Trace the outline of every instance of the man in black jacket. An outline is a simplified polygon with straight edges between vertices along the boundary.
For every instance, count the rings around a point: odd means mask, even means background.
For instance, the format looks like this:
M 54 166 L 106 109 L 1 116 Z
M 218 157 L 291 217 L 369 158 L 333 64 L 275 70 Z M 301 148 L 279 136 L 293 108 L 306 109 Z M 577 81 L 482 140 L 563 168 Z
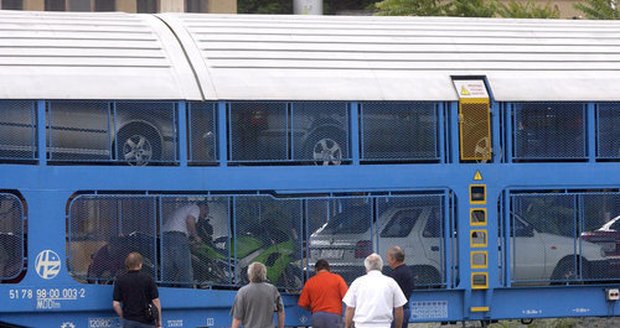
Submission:
M 125 260 L 125 264 L 127 272 L 117 277 L 114 285 L 113 302 L 113 307 L 115 311 L 121 319 L 123 328 L 161 327 L 161 306 L 156 285 L 151 277 L 141 271 L 143 263 L 143 259 L 141 254 L 136 252 L 131 252 Z M 149 304 L 153 304 L 157 309 L 157 316 L 154 320 L 147 317 L 147 308 Z
M 387 260 L 388 264 L 392 270 L 388 275 L 396 281 L 407 299 L 409 301 L 414 287 L 414 279 L 412 271 L 404 262 L 405 258 L 405 255 L 402 249 L 398 246 L 391 246 L 387 252 Z M 406 328 L 410 317 L 410 311 L 409 302 L 407 302 L 403 307 L 404 318 L 402 327 Z M 392 327 L 397 328 L 401 328 L 401 327 L 394 327 L 394 323 L 392 323 Z

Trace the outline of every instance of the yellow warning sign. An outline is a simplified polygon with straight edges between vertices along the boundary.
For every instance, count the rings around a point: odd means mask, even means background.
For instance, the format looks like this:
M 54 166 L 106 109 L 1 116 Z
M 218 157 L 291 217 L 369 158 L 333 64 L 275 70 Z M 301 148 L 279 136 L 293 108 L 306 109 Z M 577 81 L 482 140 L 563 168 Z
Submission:
M 488 99 L 489 97 L 485 84 L 483 80 L 453 80 L 453 82 L 455 89 L 458 93 L 461 100 L 464 98 L 467 99 L 467 98 Z
M 482 176 L 479 170 L 477 170 L 474 175 L 474 178 L 472 178 L 476 181 L 480 181 L 483 180 Z
M 464 84 L 461 88 L 460 95 L 463 96 L 469 96 L 470 94 L 469 90 L 467 89 L 465 85 Z

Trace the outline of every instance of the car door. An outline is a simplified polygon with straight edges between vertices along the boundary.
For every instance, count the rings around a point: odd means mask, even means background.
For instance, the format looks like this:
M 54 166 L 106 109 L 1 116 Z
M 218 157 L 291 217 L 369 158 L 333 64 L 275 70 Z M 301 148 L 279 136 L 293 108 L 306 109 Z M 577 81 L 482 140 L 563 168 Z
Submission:
M 378 251 L 382 253 L 386 251 L 392 246 L 396 245 L 401 247 L 406 255 L 407 264 L 410 265 L 414 263 L 409 263 L 419 257 L 420 247 L 419 243 L 415 238 L 411 238 L 411 232 L 416 225 L 421 212 L 421 208 L 402 208 L 388 213 L 392 214 L 385 219 L 382 218 L 381 226 L 379 234 L 380 239 Z
M 421 216 L 425 218 L 419 222 L 424 224 L 418 230 L 420 234 L 420 238 L 425 257 L 439 272 L 443 272 L 443 267 L 442 263 L 443 255 L 443 239 L 444 233 L 442 215 L 439 207 L 425 208 Z
M 546 248 L 543 240 L 533 227 L 514 215 L 511 224 L 511 275 L 512 281 L 532 281 L 544 279 L 546 255 Z

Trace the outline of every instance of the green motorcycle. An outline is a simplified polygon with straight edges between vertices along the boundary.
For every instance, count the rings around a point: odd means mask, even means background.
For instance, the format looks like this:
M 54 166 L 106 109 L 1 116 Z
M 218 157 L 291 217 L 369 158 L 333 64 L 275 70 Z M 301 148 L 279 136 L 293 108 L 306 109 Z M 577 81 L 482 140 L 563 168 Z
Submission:
M 272 227 L 263 229 L 259 227 L 253 227 L 240 234 L 236 238 L 220 237 L 210 242 L 209 235 L 202 239 L 208 241 L 193 247 L 193 258 L 194 278 L 199 281 L 201 286 L 214 287 L 239 286 L 247 283 L 247 268 L 251 263 L 256 261 L 265 264 L 267 268 L 267 279 L 278 287 L 287 291 L 298 291 L 302 288 L 301 254 L 296 251 L 295 239 L 281 230 Z M 229 247 L 229 241 L 234 247 Z

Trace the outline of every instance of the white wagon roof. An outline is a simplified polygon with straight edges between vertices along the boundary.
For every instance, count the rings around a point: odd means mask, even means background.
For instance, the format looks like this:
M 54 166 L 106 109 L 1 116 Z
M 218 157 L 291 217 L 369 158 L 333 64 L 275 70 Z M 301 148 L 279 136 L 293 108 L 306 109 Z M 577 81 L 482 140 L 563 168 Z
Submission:
M 0 11 L 0 99 L 203 99 L 200 91 L 183 51 L 171 32 L 160 20 L 151 15 L 132 15 L 120 13 L 87 13 Z
M 494 99 L 501 101 L 534 101 L 538 100 L 577 101 L 620 101 L 620 21 L 535 20 L 427 17 L 272 16 L 242 15 L 160 14 L 180 39 L 195 70 L 206 99 L 247 100 L 456 100 L 457 96 L 451 81 L 451 76 L 487 76 Z
M 429 17 L 264 16 L 256 15 L 77 13 L 0 11 L 0 99 L 146 99 L 229 100 L 296 100 L 401 101 L 410 100 L 449 101 L 458 99 L 451 80 L 453 76 L 483 76 L 487 78 L 494 99 L 500 101 L 620 101 L 620 21 L 533 20 Z

